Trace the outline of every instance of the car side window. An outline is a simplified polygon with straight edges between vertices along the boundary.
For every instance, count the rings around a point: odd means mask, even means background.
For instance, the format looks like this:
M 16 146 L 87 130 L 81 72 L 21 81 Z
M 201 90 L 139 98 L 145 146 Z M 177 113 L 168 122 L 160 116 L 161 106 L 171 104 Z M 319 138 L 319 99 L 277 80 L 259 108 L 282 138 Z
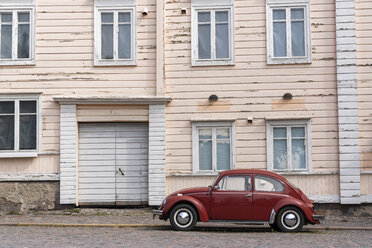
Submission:
M 251 177 L 249 176 L 226 176 L 222 179 L 221 179 L 218 185 L 219 187 L 218 189 L 222 191 L 247 191 L 251 190 Z
M 257 175 L 254 177 L 255 191 L 274 192 L 283 192 L 284 190 L 284 186 L 282 183 L 275 179 L 270 177 L 258 175 Z

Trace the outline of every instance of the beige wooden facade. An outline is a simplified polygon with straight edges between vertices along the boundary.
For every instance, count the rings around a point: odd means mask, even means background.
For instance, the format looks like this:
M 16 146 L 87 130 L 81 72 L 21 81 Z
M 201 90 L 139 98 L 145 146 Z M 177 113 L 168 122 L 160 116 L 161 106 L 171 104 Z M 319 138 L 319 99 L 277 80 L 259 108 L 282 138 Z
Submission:
M 61 171 L 61 125 L 60 104 L 74 105 L 74 122 L 151 122 L 151 113 L 158 119 L 157 112 L 151 112 L 151 106 L 158 106 L 157 98 L 166 105 L 165 154 L 165 168 L 155 167 L 154 175 L 161 175 L 152 185 L 164 193 L 155 196 L 152 206 L 158 204 L 163 195 L 185 187 L 208 186 L 215 176 L 193 174 L 192 123 L 229 121 L 235 123 L 235 155 L 234 168 L 267 169 L 267 122 L 278 120 L 309 120 L 311 127 L 311 167 L 307 174 L 283 173 L 287 178 L 318 202 L 340 203 L 340 170 L 338 80 L 336 13 L 335 0 L 310 0 L 312 62 L 305 64 L 290 64 L 268 65 L 266 45 L 266 1 L 234 0 L 234 27 L 235 65 L 217 66 L 191 66 L 191 0 L 158 1 L 154 0 L 136 0 L 136 51 L 137 57 L 135 66 L 94 66 L 94 0 L 37 0 L 35 7 L 36 12 L 35 31 L 35 64 L 6 66 L 0 67 L 0 92 L 2 96 L 18 94 L 42 94 L 41 148 L 36 158 L 0 158 L 0 177 L 3 182 L 13 177 L 27 178 L 28 174 L 47 175 L 58 182 Z M 358 86 L 360 169 L 360 203 L 372 203 L 372 18 L 372 2 L 368 0 L 355 0 L 356 49 Z M 220 99 L 215 102 L 209 102 L 208 97 L 215 93 Z M 283 94 L 290 92 L 293 96 L 293 100 L 283 100 Z M 71 199 L 65 203 L 79 204 L 77 199 Z M 144 8 L 148 9 L 148 15 L 141 14 Z M 1 0 L 0 5 L 7 1 Z

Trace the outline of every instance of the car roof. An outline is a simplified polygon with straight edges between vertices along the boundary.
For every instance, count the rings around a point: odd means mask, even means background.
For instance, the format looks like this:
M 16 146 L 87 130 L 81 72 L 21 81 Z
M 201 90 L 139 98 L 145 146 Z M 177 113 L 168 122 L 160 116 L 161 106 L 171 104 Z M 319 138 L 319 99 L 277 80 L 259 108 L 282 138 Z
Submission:
M 282 180 L 287 182 L 287 180 L 283 177 L 280 175 L 273 172 L 267 171 L 268 170 L 252 169 L 234 169 L 232 170 L 227 170 L 220 173 L 221 176 L 223 176 L 231 174 L 260 174 L 274 177 Z

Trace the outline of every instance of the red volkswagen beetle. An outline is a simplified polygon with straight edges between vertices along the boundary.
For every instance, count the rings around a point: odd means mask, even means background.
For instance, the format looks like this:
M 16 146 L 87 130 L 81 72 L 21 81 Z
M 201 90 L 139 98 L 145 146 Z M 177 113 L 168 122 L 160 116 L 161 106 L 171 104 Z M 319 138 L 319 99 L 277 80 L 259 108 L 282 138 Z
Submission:
M 236 223 L 263 224 L 268 224 L 276 230 L 286 232 L 295 232 L 300 231 L 305 224 L 320 224 L 319 220 L 324 219 L 324 216 L 316 214 L 312 203 L 301 190 L 293 186 L 283 177 L 277 174 L 262 170 L 240 169 L 221 172 L 216 178 L 211 186 L 203 188 L 191 188 L 178 191 L 171 194 L 164 199 L 158 210 L 153 210 L 154 217 L 158 214 L 160 219 L 165 220 L 169 219 L 172 226 L 175 230 L 190 230 L 195 226 L 197 221 L 206 222 L 219 221 L 224 222 L 228 221 Z

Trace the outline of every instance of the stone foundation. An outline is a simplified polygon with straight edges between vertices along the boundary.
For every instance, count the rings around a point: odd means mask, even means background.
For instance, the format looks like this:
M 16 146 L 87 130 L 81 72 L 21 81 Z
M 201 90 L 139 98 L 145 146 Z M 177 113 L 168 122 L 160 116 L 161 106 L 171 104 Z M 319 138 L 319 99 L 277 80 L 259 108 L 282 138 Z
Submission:
M 49 182 L 0 182 L 0 212 L 6 212 L 4 213 L 15 212 L 25 212 L 31 210 L 45 211 L 58 208 L 59 204 L 59 182 Z

